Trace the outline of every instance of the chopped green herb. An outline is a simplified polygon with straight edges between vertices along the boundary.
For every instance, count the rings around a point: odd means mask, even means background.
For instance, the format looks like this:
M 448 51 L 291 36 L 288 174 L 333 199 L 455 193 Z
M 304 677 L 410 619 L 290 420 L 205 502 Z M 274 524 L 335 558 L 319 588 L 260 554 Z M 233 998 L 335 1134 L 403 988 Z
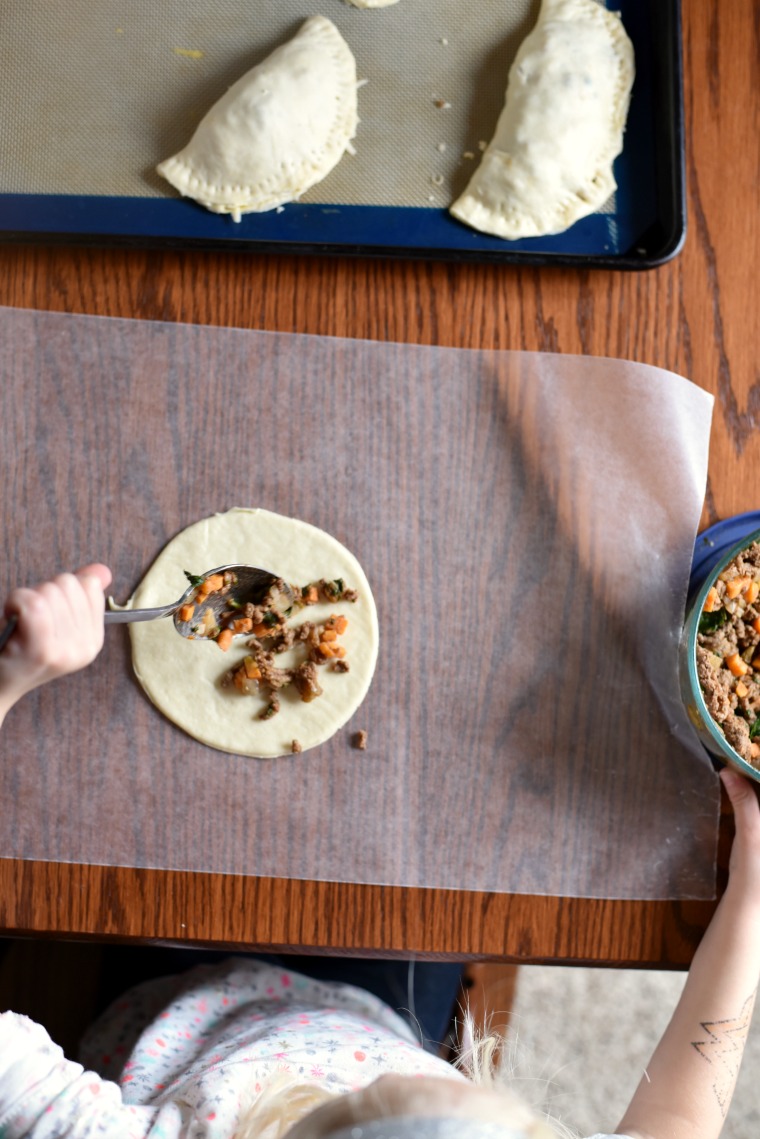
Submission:
M 273 717 L 279 711 L 279 706 L 275 704 L 271 701 L 260 714 L 259 718 L 262 720 L 267 720 Z
M 335 601 L 339 601 L 342 597 L 345 590 L 345 583 L 341 578 L 330 581 L 324 581 L 321 583 L 324 594 L 328 600 Z
M 238 610 L 243 609 L 243 603 L 233 598 L 232 599 L 228 599 L 227 603 L 231 609 Z
M 192 587 L 196 588 L 203 584 L 204 579 L 203 577 L 191 574 L 188 570 L 183 570 L 184 574 Z
M 291 614 L 293 610 L 293 606 L 289 606 L 284 612 L 284 617 L 289 617 Z
M 756 718 L 750 725 L 749 730 L 749 737 L 752 741 L 759 732 L 760 734 L 760 718 Z
M 726 609 L 722 608 L 712 612 L 703 612 L 699 619 L 698 632 L 701 634 L 708 634 L 720 628 L 729 618 L 729 614 Z
M 277 615 L 271 610 L 264 614 L 263 621 L 264 625 L 270 628 L 278 624 L 278 620 Z

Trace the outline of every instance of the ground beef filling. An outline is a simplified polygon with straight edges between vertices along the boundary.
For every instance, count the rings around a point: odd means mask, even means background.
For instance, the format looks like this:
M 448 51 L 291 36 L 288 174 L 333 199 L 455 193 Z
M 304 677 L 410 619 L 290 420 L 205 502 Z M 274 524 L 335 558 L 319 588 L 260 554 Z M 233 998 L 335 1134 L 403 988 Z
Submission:
M 334 614 L 321 624 L 307 620 L 297 624 L 287 624 L 292 611 L 299 611 L 322 600 L 332 603 L 342 601 L 357 602 L 358 592 L 346 588 L 341 578 L 334 581 L 320 580 L 302 588 L 292 587 L 294 603 L 285 613 L 276 612 L 271 608 L 266 612 L 267 621 L 254 627 L 256 634 L 247 641 L 247 654 L 239 663 L 226 671 L 221 680 L 223 687 L 233 687 L 242 695 L 258 692 L 268 700 L 258 717 L 268 720 L 280 710 L 279 691 L 292 685 L 303 702 L 310 702 L 323 694 L 318 669 L 327 664 L 332 671 L 349 672 L 345 647 L 339 642 L 348 625 L 348 619 L 343 615 Z M 276 662 L 278 655 L 297 646 L 303 646 L 301 662 L 284 668 Z
M 709 592 L 699 622 L 696 655 L 697 675 L 709 713 L 722 730 L 730 746 L 745 760 L 760 769 L 760 543 L 754 543 L 738 555 L 720 575 Z

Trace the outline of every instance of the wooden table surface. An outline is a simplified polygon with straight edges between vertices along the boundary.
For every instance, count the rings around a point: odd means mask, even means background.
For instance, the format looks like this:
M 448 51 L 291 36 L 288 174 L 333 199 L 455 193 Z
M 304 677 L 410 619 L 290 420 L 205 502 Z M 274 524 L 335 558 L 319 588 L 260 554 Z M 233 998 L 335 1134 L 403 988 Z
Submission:
M 717 397 L 703 525 L 758 506 L 753 482 L 760 465 L 760 440 L 755 430 L 760 401 L 754 341 L 758 323 L 758 31 L 755 0 L 683 0 L 688 234 L 682 254 L 659 270 L 636 274 L 581 270 L 467 266 L 431 263 L 21 246 L 0 248 L 0 304 L 26 308 L 474 348 L 521 349 L 627 358 L 679 372 Z M 353 885 L 1 859 L 0 864 L 0 930 L 10 933 L 361 953 L 681 967 L 687 965 L 715 906 L 711 903 L 606 901 Z

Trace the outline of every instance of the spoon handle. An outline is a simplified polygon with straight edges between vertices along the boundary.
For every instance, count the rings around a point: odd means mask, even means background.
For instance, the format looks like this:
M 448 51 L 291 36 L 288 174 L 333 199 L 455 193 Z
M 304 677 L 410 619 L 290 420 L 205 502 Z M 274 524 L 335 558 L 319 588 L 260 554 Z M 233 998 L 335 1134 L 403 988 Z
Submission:
M 8 618 L 4 627 L 0 633 L 0 652 L 1 652 L 12 635 L 17 623 L 17 616 L 13 614 Z
M 176 602 L 162 607 L 141 609 L 111 610 L 105 610 L 104 619 L 105 624 L 116 623 L 127 623 L 148 621 L 170 616 L 178 609 Z
M 148 621 L 172 615 L 178 607 L 175 603 L 170 605 L 156 608 L 129 610 L 106 610 L 104 614 L 104 624 Z M 0 653 L 2 651 L 15 630 L 18 618 L 14 614 L 9 617 L 0 633 Z

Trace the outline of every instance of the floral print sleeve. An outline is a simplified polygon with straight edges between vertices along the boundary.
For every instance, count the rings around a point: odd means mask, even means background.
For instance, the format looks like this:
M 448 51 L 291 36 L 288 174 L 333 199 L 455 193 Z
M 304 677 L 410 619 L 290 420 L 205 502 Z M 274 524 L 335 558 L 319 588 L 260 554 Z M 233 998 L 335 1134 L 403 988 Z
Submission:
M 61 1049 L 53 1043 L 44 1028 L 25 1017 L 11 1012 L 0 1013 L 0 1136 L 4 1139 L 64 1139 L 69 1136 L 79 1139 L 161 1139 L 165 1136 L 179 1136 L 181 1122 L 174 1107 L 169 1111 L 178 1119 L 172 1130 L 166 1130 L 166 1124 L 172 1125 L 165 1111 L 152 1107 L 137 1107 L 124 1105 L 120 1088 L 74 1062 L 65 1059 Z

